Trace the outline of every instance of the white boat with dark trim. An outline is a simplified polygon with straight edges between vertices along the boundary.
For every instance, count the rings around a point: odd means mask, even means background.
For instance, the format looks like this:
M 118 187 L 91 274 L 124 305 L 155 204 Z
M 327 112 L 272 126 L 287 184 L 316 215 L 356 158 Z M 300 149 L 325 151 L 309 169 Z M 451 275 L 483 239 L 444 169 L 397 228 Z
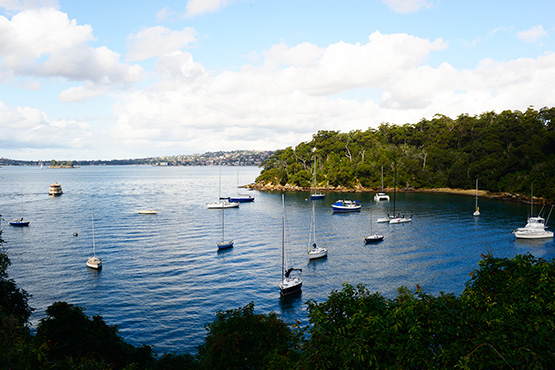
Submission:
M 476 179 L 476 193 L 475 198 L 476 202 L 475 209 L 476 209 L 474 213 L 473 212 L 473 216 L 480 216 L 481 213 L 480 213 L 478 205 L 478 179 Z
M 224 216 L 225 212 L 225 208 L 222 208 L 221 213 L 222 232 L 222 236 L 221 240 L 217 245 L 219 250 L 225 249 L 232 248 L 234 244 L 233 240 L 225 240 L 225 218 Z
M 384 235 L 373 233 L 372 228 L 372 214 L 370 209 L 370 235 L 365 236 L 364 239 L 366 244 L 374 243 L 385 240 L 384 239 Z
M 218 202 L 208 203 L 207 204 L 207 208 L 210 209 L 214 209 L 231 208 L 235 208 L 239 207 L 240 203 L 238 202 L 231 202 L 226 199 L 223 199 Z
M 322 258 L 327 256 L 328 252 L 326 248 L 321 247 L 317 246 L 316 239 L 316 228 L 314 202 L 312 202 L 312 209 L 311 226 L 309 234 L 308 247 L 308 254 L 309 260 L 317 259 Z
M 360 201 L 354 200 L 339 200 L 332 204 L 333 212 L 356 212 L 361 210 L 361 206 Z
M 281 282 L 279 283 L 280 295 L 285 296 L 301 292 L 302 284 L 302 269 L 297 269 L 288 267 L 288 263 L 286 243 L 285 224 L 285 218 L 284 195 L 282 194 L 283 217 L 282 222 L 282 261 L 281 265 L 282 275 Z M 294 276 L 291 274 L 297 272 Z

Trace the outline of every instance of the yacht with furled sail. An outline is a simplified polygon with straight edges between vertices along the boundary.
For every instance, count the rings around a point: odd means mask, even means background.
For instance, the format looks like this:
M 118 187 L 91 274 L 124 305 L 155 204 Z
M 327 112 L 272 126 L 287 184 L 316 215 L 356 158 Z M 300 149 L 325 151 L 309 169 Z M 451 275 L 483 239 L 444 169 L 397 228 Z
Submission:
M 378 202 L 383 201 L 389 201 L 390 199 L 389 195 L 385 194 L 384 192 L 383 173 L 383 166 L 382 164 L 381 171 L 381 183 L 382 181 L 381 188 L 381 192 L 376 193 L 374 197 L 374 201 Z
M 96 256 L 95 239 L 94 225 L 93 208 L 91 204 L 91 212 L 92 232 L 93 254 L 93 256 L 87 259 L 86 264 L 87 267 L 98 270 L 102 268 L 102 260 L 98 257 Z
M 476 179 L 476 187 L 475 202 L 476 202 L 475 209 L 475 213 L 474 211 L 473 216 L 480 216 L 481 213 L 480 213 L 478 205 L 478 179 Z
M 281 254 L 282 258 L 281 267 L 282 272 L 281 281 L 279 284 L 280 294 L 282 296 L 287 296 L 292 294 L 301 292 L 302 284 L 302 269 L 296 269 L 288 266 L 287 246 L 285 229 L 285 215 L 284 196 L 282 193 L 282 205 L 283 209 L 282 226 L 282 243 Z
M 316 162 L 316 157 L 314 154 L 314 162 L 312 184 L 310 199 L 314 200 L 324 199 L 326 195 L 318 191 L 316 191 L 316 166 L 317 160 Z M 313 148 L 313 154 L 317 148 Z
M 317 259 L 322 258 L 327 256 L 328 252 L 326 248 L 321 247 L 317 246 L 316 237 L 316 233 L 315 210 L 315 206 L 313 201 L 312 204 L 312 208 L 311 225 L 309 234 L 308 247 L 308 254 L 309 260 Z

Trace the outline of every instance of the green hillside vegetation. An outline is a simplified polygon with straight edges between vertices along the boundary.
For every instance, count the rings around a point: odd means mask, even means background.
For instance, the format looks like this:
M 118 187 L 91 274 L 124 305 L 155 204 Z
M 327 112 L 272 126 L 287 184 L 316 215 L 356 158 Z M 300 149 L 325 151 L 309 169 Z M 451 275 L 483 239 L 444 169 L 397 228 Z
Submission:
M 7 268 L 11 263 L 4 250 L 0 252 L 0 369 L 248 369 L 443 369 L 447 368 L 470 369 L 552 369 L 555 362 L 555 353 L 552 347 L 555 340 L 555 262 L 520 254 L 512 258 L 495 258 L 489 253 L 483 256 L 461 295 L 441 293 L 437 296 L 430 295 L 416 284 L 414 291 L 400 286 L 396 298 L 388 298 L 361 285 L 355 287 L 345 283 L 341 290 L 333 290 L 325 302 L 308 301 L 309 325 L 304 327 L 297 323 L 289 326 L 274 313 L 256 315 L 253 302 L 241 308 L 219 311 L 211 324 L 206 325 L 207 335 L 197 354 L 154 354 L 151 346 L 136 347 L 124 341 L 115 325 L 108 325 L 101 316 L 88 317 L 80 307 L 64 302 L 54 302 L 46 311 L 47 316 L 40 320 L 35 336 L 29 330 L 29 318 L 33 309 L 28 305 L 29 294 L 8 277 Z
M 317 163 L 316 187 L 333 190 L 342 187 L 354 189 L 361 188 L 379 189 L 381 185 L 381 167 L 384 167 L 384 186 L 390 188 L 394 186 L 395 163 L 397 168 L 397 186 L 403 188 L 447 188 L 472 189 L 478 177 L 481 189 L 493 192 L 530 193 L 530 185 L 534 183 L 534 195 L 555 200 L 555 108 L 543 108 L 539 110 L 530 108 L 524 112 L 517 111 L 487 112 L 477 116 L 461 115 L 455 119 L 442 115 L 437 115 L 431 120 L 423 119 L 415 124 L 398 125 L 382 124 L 376 129 L 370 128 L 365 131 L 356 130 L 346 133 L 335 131 L 319 131 L 310 142 L 302 142 L 296 146 L 277 151 L 262 164 L 263 169 L 256 181 L 258 186 L 279 185 L 297 186 L 307 188 L 311 186 L 314 155 Z

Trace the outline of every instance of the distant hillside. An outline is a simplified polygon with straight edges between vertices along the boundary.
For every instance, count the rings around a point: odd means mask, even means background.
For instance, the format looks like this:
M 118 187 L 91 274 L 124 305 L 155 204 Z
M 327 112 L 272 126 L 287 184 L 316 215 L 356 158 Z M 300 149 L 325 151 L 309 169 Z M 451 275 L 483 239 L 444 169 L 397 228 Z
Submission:
M 64 163 L 72 163 L 72 166 L 103 165 L 147 165 L 170 166 L 206 166 L 219 164 L 221 160 L 223 165 L 234 166 L 259 166 L 275 152 L 273 151 L 243 150 L 237 150 L 235 151 L 229 151 L 207 152 L 203 154 L 182 155 L 131 159 L 97 160 L 86 160 L 80 161 L 76 160 L 70 161 L 64 161 Z M 42 164 L 47 166 L 53 163 L 61 163 L 61 161 L 51 160 L 39 160 L 29 161 L 10 159 L 0 157 L 0 166 L 38 166 Z

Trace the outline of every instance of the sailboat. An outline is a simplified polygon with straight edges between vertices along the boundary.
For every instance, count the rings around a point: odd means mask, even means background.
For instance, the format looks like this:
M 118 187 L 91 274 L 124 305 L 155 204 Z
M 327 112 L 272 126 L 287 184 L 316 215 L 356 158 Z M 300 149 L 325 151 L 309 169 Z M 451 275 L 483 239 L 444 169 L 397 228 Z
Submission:
M 12 226 L 22 227 L 29 226 L 30 221 L 25 221 L 23 218 L 23 198 L 21 198 L 21 217 L 17 218 L 15 218 L 11 221 L 8 223 Z
M 140 210 L 139 209 L 138 214 L 144 214 L 142 215 L 151 214 L 156 214 L 159 212 L 155 209 L 152 209 L 151 204 L 151 191 L 149 191 L 149 208 L 146 210 Z
M 525 239 L 534 239 L 553 238 L 554 234 L 553 232 L 548 230 L 546 225 L 553 209 L 553 205 L 546 220 L 540 216 L 542 214 L 543 208 L 539 211 L 538 216 L 533 217 L 533 188 L 532 186 L 531 205 L 531 213 L 527 223 L 524 227 L 517 229 L 513 232 L 516 238 Z
M 93 269 L 97 269 L 97 270 L 102 268 L 102 260 L 98 257 L 96 256 L 95 249 L 95 240 L 94 225 L 93 208 L 91 204 L 91 214 L 92 230 L 93 252 L 93 256 L 87 259 L 86 264 L 86 266 Z
M 480 213 L 478 205 L 478 179 L 476 179 L 476 193 L 475 197 L 476 203 L 475 209 L 476 207 L 475 213 L 474 211 L 473 216 L 480 216 Z
M 312 190 L 310 198 L 312 200 L 324 199 L 326 195 L 320 192 L 316 192 L 315 187 L 316 189 L 316 156 L 314 156 L 314 161 L 312 189 L 310 190 Z M 313 150 L 313 154 L 315 150 L 315 148 L 314 147 Z
M 327 249 L 322 247 L 318 247 L 316 242 L 315 221 L 315 207 L 313 202 L 312 205 L 312 209 L 311 226 L 309 234 L 308 247 L 308 254 L 309 260 L 315 259 L 322 258 L 327 256 Z
M 238 202 L 232 202 L 227 198 L 222 198 L 221 195 L 221 171 L 222 173 L 221 166 L 222 168 L 221 161 L 220 162 L 219 184 L 218 202 L 208 203 L 207 204 L 207 208 L 210 209 L 234 208 L 235 208 L 239 207 L 240 203 Z
M 390 199 L 389 195 L 385 194 L 384 192 L 383 173 L 383 166 L 382 164 L 381 171 L 381 182 L 382 180 L 381 188 L 381 192 L 378 192 L 374 197 L 374 201 L 378 202 L 381 201 L 389 201 Z
M 380 218 L 376 221 L 379 223 L 388 223 L 392 224 L 407 223 L 412 221 L 412 217 L 406 217 L 403 215 L 401 216 L 400 214 L 396 215 L 396 186 L 397 174 L 396 163 L 395 165 L 395 177 L 394 184 L 393 207 L 393 214 L 391 215 L 388 214 L 387 217 Z
M 234 202 L 242 203 L 253 202 L 255 198 L 252 196 L 248 194 L 239 194 L 239 192 L 238 191 L 236 196 L 231 196 L 227 198 L 228 201 L 233 203 Z M 237 189 L 239 189 L 239 167 L 237 170 Z
M 233 240 L 231 240 L 225 241 L 225 223 L 224 216 L 225 208 L 222 208 L 221 211 L 222 231 L 222 241 L 217 244 L 219 249 L 225 249 L 233 247 Z
M 372 231 L 372 214 L 370 209 L 370 235 L 364 237 L 364 239 L 366 244 L 377 242 L 384 240 L 384 236 L 380 234 L 374 233 Z
M 288 263 L 286 253 L 286 246 L 285 223 L 285 215 L 284 196 L 282 193 L 282 205 L 283 209 L 282 228 L 282 246 L 281 250 L 282 258 L 281 268 L 282 272 L 281 281 L 279 285 L 280 293 L 281 296 L 285 296 L 301 292 L 302 284 L 302 269 L 296 269 L 288 267 Z M 292 276 L 291 274 L 296 271 L 299 273 Z

